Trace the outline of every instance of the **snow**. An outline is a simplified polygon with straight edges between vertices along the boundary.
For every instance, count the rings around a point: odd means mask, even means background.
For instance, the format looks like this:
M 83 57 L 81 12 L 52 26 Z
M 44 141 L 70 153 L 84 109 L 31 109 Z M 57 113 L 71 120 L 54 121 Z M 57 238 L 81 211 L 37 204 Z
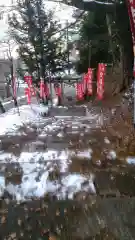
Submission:
M 106 137 L 105 136 L 104 141 L 106 144 L 110 144 L 110 142 L 108 138 Z
M 81 158 L 85 158 L 83 159 L 87 158 L 85 159 L 91 159 L 92 155 L 91 157 L 92 151 L 92 149 L 85 149 L 87 150 L 80 151 L 76 152 L 78 153 L 72 152 L 72 156 L 77 157 L 78 159 Z
M 68 194 L 68 198 L 73 199 L 75 193 L 76 193 L 82 190 L 82 184 L 86 181 L 88 180 L 88 184 L 83 188 L 83 192 L 85 189 L 85 191 L 90 189 L 90 191 L 93 195 L 93 193 L 96 194 L 96 190 L 93 182 L 93 175 L 91 175 L 87 178 L 84 176 L 79 175 L 81 174 L 70 174 L 62 180 L 63 190 L 62 188 L 63 196 L 66 197 L 67 192 Z
M 0 151 L 0 162 L 5 162 L 9 159 L 13 159 L 11 158 L 13 157 L 11 153 L 6 153 L 2 151 Z
M 6 98 L 6 100 L 7 101 L 3 102 L 3 106 L 6 107 L 6 105 L 11 105 L 9 104 L 14 103 L 14 101 L 11 97 L 8 102 Z M 22 96 L 17 98 L 18 102 L 21 100 L 26 99 L 26 96 Z
M 54 194 L 59 198 L 63 199 L 67 196 L 67 192 L 69 198 L 73 198 L 74 194 L 82 190 L 84 191 L 88 190 L 92 193 L 96 193 L 95 187 L 93 181 L 93 175 L 85 176 L 80 176 L 82 175 L 77 173 L 72 174 L 68 173 L 68 166 L 70 162 L 70 151 L 64 150 L 60 152 L 53 150 L 49 149 L 45 153 L 33 152 L 35 153 L 22 152 L 19 158 L 10 154 L 6 157 L 10 158 L 10 162 L 15 162 L 19 163 L 22 170 L 23 175 L 21 184 L 15 185 L 10 182 L 5 187 L 5 182 L 4 178 L 0 178 L 0 192 L 2 196 L 3 190 L 4 189 L 10 193 L 17 201 L 22 201 L 29 198 L 34 197 L 42 197 L 45 193 L 49 193 Z M 55 181 L 49 180 L 49 172 L 53 172 L 56 166 L 59 166 L 59 173 L 66 173 L 63 175 L 61 175 L 61 182 L 58 180 Z M 6 155 L 1 153 L 0 159 L 4 159 Z M 88 183 L 86 186 L 82 187 L 83 182 L 87 181 Z
M 4 193 L 5 185 L 5 180 L 4 176 L 1 176 L 0 174 L 0 197 L 2 197 Z
M 62 148 L 61 143 L 65 135 L 65 127 L 67 136 L 71 134 L 74 138 L 75 134 L 79 134 L 80 139 L 84 137 L 86 133 L 90 132 L 92 127 L 96 127 L 99 122 L 99 115 L 87 111 L 86 115 L 79 115 L 81 111 L 79 111 L 77 116 L 73 115 L 66 107 L 57 107 L 62 114 L 64 109 L 67 110 L 67 116 L 60 115 L 52 117 L 43 117 L 43 114 L 49 112 L 49 107 L 41 105 L 33 104 L 30 105 L 24 105 L 19 108 L 19 112 L 14 108 L 4 114 L 0 115 L 0 136 L 20 136 L 24 135 L 26 136 L 33 131 L 32 124 L 37 127 L 37 138 L 32 141 L 28 144 L 22 146 L 20 155 L 16 156 L 12 153 L 7 153 L 3 151 L 0 152 L 0 165 L 5 164 L 17 163 L 21 171 L 21 177 L 22 175 L 21 183 L 14 184 L 11 180 L 5 184 L 5 179 L 4 177 L 0 179 L 0 195 L 2 195 L 4 189 L 10 193 L 14 199 L 15 199 L 19 202 L 32 197 L 43 197 L 46 193 L 55 194 L 59 199 L 63 199 L 67 197 L 72 199 L 77 192 L 84 191 L 88 191 L 89 193 L 96 194 L 96 190 L 93 182 L 94 176 L 91 174 L 88 175 L 77 172 L 70 173 L 69 170 L 73 155 L 79 159 L 91 160 L 92 154 L 92 149 L 88 148 L 76 151 Z M 48 147 L 42 151 L 36 150 L 36 145 L 42 147 L 48 140 Z M 55 172 L 58 171 L 57 178 L 54 180 L 50 179 L 50 174 Z M 59 143 L 59 151 L 55 145 L 55 138 Z M 57 99 L 52 103 L 56 110 Z M 24 127 L 27 128 L 26 132 L 20 129 Z
M 126 161 L 128 164 L 132 164 L 135 165 L 135 157 L 128 157 L 126 160 Z
M 37 197 L 42 197 L 45 193 L 49 193 L 54 194 L 60 199 L 64 198 L 68 195 L 69 198 L 73 198 L 74 194 L 82 190 L 90 190 L 91 193 L 96 193 L 92 175 L 88 176 L 81 176 L 81 174 L 75 174 L 77 173 L 72 174 L 68 173 L 68 167 L 70 163 L 70 157 L 73 153 L 68 150 L 57 151 L 52 149 L 48 149 L 45 153 L 33 152 L 34 153 L 27 152 L 22 152 L 19 158 L 12 154 L 8 154 L 1 152 L 0 155 L 0 161 L 3 161 L 4 159 L 8 159 L 8 162 L 15 162 L 19 163 L 23 173 L 22 180 L 21 184 L 16 185 L 9 183 L 5 186 L 4 178 L 0 178 L 0 194 L 2 195 L 4 189 L 10 193 L 17 201 L 22 201 L 31 198 L 32 196 Z M 53 172 L 56 166 L 59 166 L 59 173 L 65 173 L 61 178 L 61 184 L 58 180 L 54 181 L 49 180 L 49 172 Z M 78 157 L 90 157 L 91 150 L 82 152 L 84 151 L 78 153 Z M 83 182 L 88 181 L 87 187 L 82 187 Z
M 47 114 L 49 110 L 48 107 L 40 105 L 33 104 L 31 105 L 24 105 L 20 107 L 19 106 L 19 111 L 18 113 L 18 109 L 14 108 L 5 113 L 0 115 L 0 135 L 3 135 L 7 133 L 13 134 L 18 131 L 19 128 L 24 126 L 24 124 L 33 122 L 34 123 L 39 121 L 40 119 L 41 121 L 41 116 L 44 112 L 45 113 Z
M 117 156 L 115 151 L 113 150 L 112 150 L 108 153 L 107 158 L 110 160 L 116 160 Z

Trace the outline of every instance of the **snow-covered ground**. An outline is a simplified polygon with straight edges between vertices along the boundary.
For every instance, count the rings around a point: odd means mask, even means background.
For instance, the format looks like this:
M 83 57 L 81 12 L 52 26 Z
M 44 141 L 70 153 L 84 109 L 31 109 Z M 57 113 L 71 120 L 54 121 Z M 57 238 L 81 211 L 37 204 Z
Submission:
M 94 177 L 91 173 L 89 176 L 83 176 L 77 173 L 67 173 L 70 156 L 70 153 L 63 151 L 59 152 L 52 150 L 48 150 L 47 152 L 42 154 L 37 152 L 32 153 L 24 152 L 20 155 L 19 159 L 12 155 L 2 156 L 12 163 L 15 162 L 19 163 L 23 175 L 21 184 L 15 185 L 13 183 L 9 183 L 5 186 L 4 176 L 0 178 L 1 184 L 8 192 L 18 200 L 22 200 L 26 198 L 37 197 L 41 197 L 45 195 L 45 193 L 50 193 L 57 196 L 59 199 L 64 198 L 68 195 L 68 198 L 73 198 L 74 194 L 82 190 L 82 184 L 88 180 L 87 184 L 83 188 L 83 190 L 88 190 L 92 193 L 96 193 L 96 191 L 93 182 Z M 61 177 L 55 180 L 50 179 L 49 175 L 54 172 L 54 173 L 59 164 L 59 172 L 61 175 Z
M 1 197 L 6 192 L 16 200 L 21 201 L 34 197 L 38 198 L 47 195 L 56 196 L 58 199 L 73 198 L 82 192 L 90 194 L 96 194 L 97 190 L 95 184 L 95 174 L 89 168 L 89 171 L 84 171 L 86 165 L 90 166 L 91 162 L 95 158 L 94 162 L 98 168 L 102 163 L 99 152 L 105 150 L 107 161 L 113 161 L 117 160 L 117 154 L 111 147 L 110 139 L 105 134 L 104 137 L 97 135 L 92 135 L 94 131 L 102 131 L 101 128 L 106 120 L 102 113 L 99 111 L 88 110 L 87 106 L 83 105 L 65 106 L 56 106 L 56 104 L 50 108 L 45 106 L 34 104 L 30 105 L 24 105 L 19 107 L 19 111 L 13 108 L 6 113 L 0 115 L 0 183 L 0 193 Z M 127 158 L 127 163 L 134 164 L 134 158 Z M 43 116 L 45 112 L 50 114 L 47 116 Z M 104 149 L 99 149 L 101 144 Z M 18 181 L 18 175 L 20 180 Z
M 4 114 L 3 113 L 0 117 L 0 135 L 11 134 L 17 134 L 18 131 L 20 127 L 22 127 L 27 124 L 29 124 L 33 122 L 35 123 L 36 121 L 38 124 L 41 119 L 41 115 L 45 114 L 43 113 L 48 113 L 48 109 L 49 110 L 47 106 L 33 104 L 31 105 L 24 105 L 20 107 L 18 108 L 20 109 L 13 108 Z
M 101 160 L 96 153 L 99 151 L 90 147 L 91 142 L 96 140 L 97 148 L 100 140 L 108 149 L 106 155 L 107 159 L 114 162 L 117 158 L 117 155 L 115 151 L 111 149 L 111 143 L 107 136 L 102 139 L 90 138 L 93 129 L 99 129 L 102 125 L 104 121 L 104 116 L 99 112 L 89 111 L 85 105 L 71 107 L 63 106 L 55 106 L 51 109 L 41 105 L 34 104 L 30 105 L 24 105 L 19 108 L 19 114 L 17 109 L 12 109 L 4 114 L 0 115 L 0 151 L 0 193 L 1 197 L 6 191 L 13 198 L 20 202 L 27 199 L 35 198 L 39 198 L 48 194 L 52 196 L 56 195 L 57 199 L 74 198 L 78 193 L 85 192 L 89 194 L 96 194 L 97 192 L 95 185 L 95 177 L 96 177 L 92 171 L 82 171 L 79 164 L 83 161 L 84 166 L 91 163 L 93 156 L 96 156 L 95 164 L 99 167 L 101 166 Z M 134 164 L 134 157 L 130 158 L 127 158 L 127 163 Z M 51 110 L 54 114 L 44 117 L 43 118 L 43 113 L 47 113 Z M 20 176 L 20 181 L 18 182 L 18 176 Z
M 76 157 L 79 159 L 91 159 L 92 150 L 87 148 L 76 152 L 76 150 L 69 150 L 68 145 L 64 148 L 59 141 L 64 143 L 66 136 L 74 136 L 80 132 L 81 136 L 83 136 L 84 132 L 89 133 L 91 128 L 90 124 L 97 126 L 99 115 L 79 116 L 71 116 L 73 115 L 66 116 L 42 117 L 42 112 L 48 112 L 48 107 L 39 106 L 35 104 L 29 106 L 27 105 L 21 106 L 18 113 L 17 109 L 12 109 L 6 113 L 0 116 L 0 133 L 1 139 L 8 139 L 14 137 L 18 137 L 18 146 L 21 137 L 23 135 L 27 137 L 36 127 L 36 138 L 32 141 L 28 143 L 24 143 L 20 155 L 16 156 L 14 152 L 8 152 L 1 150 L 0 155 L 0 166 L 1 172 L 0 181 L 1 189 L 5 189 L 9 193 L 17 200 L 21 200 L 32 197 L 40 197 L 47 193 L 55 194 L 59 198 L 63 198 L 67 197 L 72 198 L 76 192 L 88 190 L 95 195 L 96 191 L 93 182 L 94 177 L 92 173 L 86 176 L 78 173 L 69 173 L 69 166 L 71 163 L 71 158 Z M 15 164 L 19 164 L 19 168 L 21 169 L 22 179 L 20 184 L 15 184 L 11 182 L 6 183 L 5 171 L 6 165 L 11 165 Z M 50 179 L 51 174 L 55 175 L 55 172 L 59 172 L 60 177 L 54 180 Z M 47 141 L 48 143 L 47 149 L 37 151 L 35 147 L 36 146 L 43 148 Z M 68 112 L 68 108 L 57 107 L 60 111 L 65 110 Z M 55 140 L 58 145 L 53 147 L 53 143 L 55 146 Z M 18 167 L 15 165 L 15 172 Z M 84 182 L 88 183 L 83 185 Z M 12 170 L 11 175 L 12 177 Z

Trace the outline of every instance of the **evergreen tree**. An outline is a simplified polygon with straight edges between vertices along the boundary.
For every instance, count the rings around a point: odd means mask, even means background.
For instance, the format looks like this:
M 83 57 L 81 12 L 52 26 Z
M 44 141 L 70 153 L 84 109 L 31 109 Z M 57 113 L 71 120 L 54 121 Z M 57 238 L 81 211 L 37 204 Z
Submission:
M 56 34 L 60 26 L 57 21 L 54 21 L 53 12 L 46 10 L 42 0 L 21 0 L 23 1 L 17 0 L 17 6 L 16 11 L 11 15 L 9 15 L 9 22 L 10 32 L 18 45 L 18 52 L 21 59 L 26 66 L 30 74 L 36 73 L 38 81 L 41 76 L 44 80 L 48 74 L 48 72 L 53 73 L 57 71 L 59 66 L 60 67 L 63 65 L 65 57 L 64 53 L 62 53 L 61 42 L 56 40 Z
M 112 61 L 112 58 L 110 53 L 109 52 L 109 40 L 107 27 L 106 23 L 106 19 L 105 12 L 102 12 L 102 14 L 100 14 L 98 9 L 94 12 L 89 12 L 85 14 L 82 20 L 80 27 L 80 48 L 79 46 L 80 52 L 80 59 L 77 64 L 76 68 L 79 73 L 87 72 L 87 70 L 89 66 L 95 68 L 96 68 L 98 63 L 101 62 L 107 62 Z
M 119 90 L 123 90 L 128 87 L 133 78 L 133 48 L 132 39 L 129 20 L 127 4 L 125 0 L 120 1 L 106 0 L 102 0 L 102 4 L 101 5 L 101 1 L 95 1 L 73 0 L 69 1 L 67 0 L 58 0 L 62 3 L 64 3 L 71 6 L 75 6 L 77 8 L 81 10 L 92 12 L 96 14 L 97 14 L 96 18 L 101 18 L 103 14 L 104 18 L 106 18 L 106 22 L 108 33 L 108 35 L 109 39 L 105 42 L 102 44 L 109 44 L 106 49 L 109 50 L 108 58 L 110 62 L 111 61 L 110 56 L 112 59 L 112 63 L 117 64 L 119 59 L 119 63 L 121 64 L 122 70 L 120 78 L 122 77 Z M 87 59 L 86 64 L 82 64 L 81 61 L 78 65 L 78 69 L 80 73 L 81 70 L 81 72 L 85 70 L 88 61 Z M 82 49 L 80 50 L 85 52 L 80 55 L 84 56 L 85 60 L 86 60 L 86 56 L 90 50 L 90 48 L 80 48 Z M 92 45 L 96 45 L 96 39 L 94 39 L 92 43 Z M 101 51 L 100 56 L 100 57 L 104 55 Z M 93 56 L 94 47 L 92 49 L 92 54 Z M 89 31 L 91 35 L 90 29 L 89 27 Z M 92 58 L 90 62 L 93 62 Z M 81 67 L 84 66 L 83 70 Z M 111 31 L 109 30 L 113 30 L 113 32 Z M 97 58 L 96 55 L 95 58 Z M 98 48 L 98 43 L 97 46 Z M 88 60 L 88 55 L 87 58 Z M 104 46 L 105 49 L 105 45 Z

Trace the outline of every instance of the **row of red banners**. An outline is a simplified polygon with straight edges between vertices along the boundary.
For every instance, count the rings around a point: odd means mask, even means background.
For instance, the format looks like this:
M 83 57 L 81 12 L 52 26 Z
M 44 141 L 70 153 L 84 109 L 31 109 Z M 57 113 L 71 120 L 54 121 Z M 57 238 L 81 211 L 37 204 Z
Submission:
M 87 93 L 88 96 L 91 96 L 93 93 L 93 69 L 89 68 L 88 67 L 88 72 L 85 74 L 84 75 L 82 82 L 76 84 L 76 95 L 78 100 L 83 100 L 86 93 Z M 102 100 L 104 92 L 104 80 L 106 68 L 106 65 L 102 63 L 100 63 L 98 64 L 97 79 L 97 96 L 99 100 Z
M 25 94 L 27 98 L 27 103 L 30 104 L 31 102 L 31 97 L 35 97 L 36 95 L 36 91 L 34 87 L 33 88 L 32 80 L 32 76 L 24 76 L 24 79 L 28 86 L 29 87 L 25 88 Z M 43 83 L 45 82 L 42 80 L 40 82 L 40 98 L 43 99 L 49 98 L 50 94 L 50 91 L 49 87 L 47 83 Z M 61 97 L 61 88 L 59 85 L 54 87 L 56 96 Z
M 77 100 L 83 100 L 86 93 L 87 93 L 88 96 L 91 96 L 93 93 L 93 69 L 89 68 L 88 67 L 88 72 L 85 74 L 84 75 L 82 82 L 78 82 L 75 87 L 76 89 L 76 96 Z M 97 77 L 97 96 L 100 101 L 103 97 L 104 91 L 104 81 L 105 71 L 106 69 L 105 64 L 101 63 L 100 62 L 98 66 Z M 36 96 L 36 92 L 33 86 L 32 81 L 32 76 L 25 76 L 24 79 L 28 86 L 29 87 L 25 88 L 25 96 L 26 94 L 28 104 L 32 103 L 31 102 L 31 98 L 32 96 Z M 43 99 L 48 98 L 50 95 L 50 90 L 48 84 L 41 80 L 40 83 L 40 98 Z M 54 87 L 56 95 L 61 98 L 62 92 L 61 86 L 59 84 Z

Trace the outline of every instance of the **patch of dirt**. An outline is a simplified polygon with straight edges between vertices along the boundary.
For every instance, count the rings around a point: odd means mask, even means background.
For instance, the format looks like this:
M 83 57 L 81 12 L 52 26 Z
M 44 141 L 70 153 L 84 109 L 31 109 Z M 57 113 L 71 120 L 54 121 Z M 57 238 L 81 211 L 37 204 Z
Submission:
M 40 200 L 33 201 L 29 203 L 21 205 L 15 205 L 13 210 L 13 204 L 5 205 L 3 210 L 0 211 L 1 219 L 0 227 L 1 239 L 9 239 L 9 236 L 13 235 L 17 237 L 14 239 L 48 239 L 53 236 L 53 239 L 65 240 L 72 239 L 79 240 L 86 239 L 84 240 L 93 239 L 109 240 L 112 239 L 128 239 L 130 240 L 135 239 L 135 228 L 134 224 L 135 208 L 135 199 L 126 197 L 127 198 L 99 198 L 92 197 L 87 200 L 82 202 L 66 200 L 68 201 L 57 201 L 50 203 L 45 202 L 44 199 Z M 10 211 L 11 215 L 8 214 Z
M 102 114 L 109 120 L 103 125 L 102 129 L 98 129 L 94 132 L 95 131 L 92 132 L 93 138 L 93 140 L 95 136 L 95 139 L 99 139 L 99 142 L 95 141 L 95 148 L 99 145 L 101 150 L 102 149 L 109 148 L 109 144 L 105 146 L 103 139 L 105 137 L 107 137 L 111 143 L 111 148 L 116 150 L 118 157 L 127 156 L 135 156 L 135 130 L 133 122 L 133 109 L 129 108 L 129 103 L 128 99 L 123 100 L 123 94 L 120 94 L 116 97 L 112 97 L 108 99 L 107 98 L 102 101 L 103 102 L 94 101 L 91 105 L 96 107 L 99 106 L 100 108 L 101 114 Z M 94 144 L 91 145 L 94 147 Z M 91 106 L 90 104 L 89 109 Z

